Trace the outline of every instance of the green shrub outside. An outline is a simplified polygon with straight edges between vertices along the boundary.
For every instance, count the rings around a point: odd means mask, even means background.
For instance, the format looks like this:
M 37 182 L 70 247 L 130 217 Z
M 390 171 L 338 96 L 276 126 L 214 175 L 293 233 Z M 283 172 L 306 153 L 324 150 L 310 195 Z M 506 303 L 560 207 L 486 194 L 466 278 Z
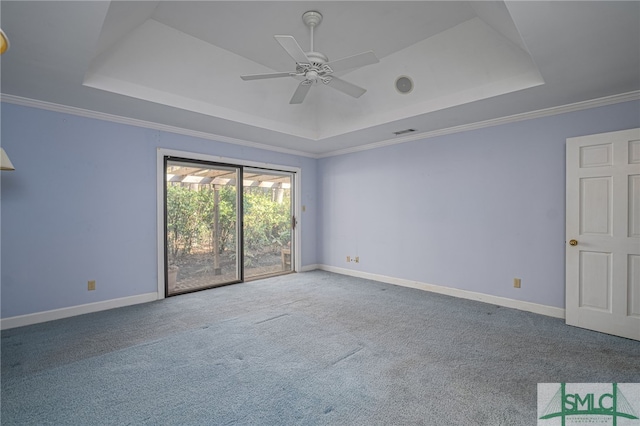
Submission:
M 167 190 L 167 239 L 169 256 L 174 260 L 189 254 L 197 247 L 213 247 L 213 240 L 215 233 L 214 214 L 215 210 L 214 191 L 210 185 L 202 186 L 196 190 L 180 185 L 168 185 Z M 290 198 L 288 189 L 280 203 L 275 200 L 274 192 L 271 188 L 246 187 L 243 194 L 245 250 L 249 256 L 254 251 L 276 251 L 290 243 Z M 219 249 L 221 253 L 227 250 L 235 251 L 236 203 L 236 192 L 234 186 L 222 186 L 219 190 Z

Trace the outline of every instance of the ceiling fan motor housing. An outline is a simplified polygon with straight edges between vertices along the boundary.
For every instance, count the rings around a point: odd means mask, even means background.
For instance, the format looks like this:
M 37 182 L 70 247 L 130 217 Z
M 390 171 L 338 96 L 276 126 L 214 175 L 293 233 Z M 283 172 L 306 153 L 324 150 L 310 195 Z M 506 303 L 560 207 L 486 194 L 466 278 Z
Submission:
M 328 57 L 322 53 L 318 52 L 310 51 L 312 52 L 305 52 L 306 55 L 313 65 L 317 65 L 315 64 L 321 65 L 327 62 L 328 62 Z
M 328 60 L 327 56 L 319 52 L 305 52 L 310 62 L 309 64 L 297 64 L 296 69 L 299 75 L 304 75 L 305 79 L 304 84 L 317 84 L 318 81 L 322 81 L 324 84 L 328 84 L 332 80 L 329 76 L 333 71 L 329 65 L 327 65 Z

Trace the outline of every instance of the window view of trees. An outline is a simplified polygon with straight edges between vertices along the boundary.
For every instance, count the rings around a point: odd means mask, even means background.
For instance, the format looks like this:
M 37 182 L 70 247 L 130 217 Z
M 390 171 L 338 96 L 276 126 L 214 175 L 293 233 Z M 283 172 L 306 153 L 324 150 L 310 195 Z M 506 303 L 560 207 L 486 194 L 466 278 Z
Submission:
M 211 185 L 190 185 L 174 184 L 167 187 L 167 239 L 169 255 L 171 259 L 179 259 L 195 251 L 212 251 L 214 243 L 215 232 L 214 213 L 215 206 L 214 199 L 214 190 Z M 235 253 L 236 201 L 235 186 L 222 186 L 219 190 L 219 253 L 229 250 Z M 202 188 L 191 189 L 195 186 Z
M 288 189 L 276 189 L 253 187 L 244 187 L 244 231 L 246 266 L 251 266 L 251 258 L 267 251 L 273 252 L 279 255 L 279 250 L 290 245 L 291 232 L 290 198 Z
M 178 286 L 208 286 L 215 282 L 235 279 L 236 269 L 236 229 L 237 225 L 236 190 L 235 185 L 197 184 L 178 182 L 168 182 L 166 204 L 167 250 L 169 268 L 180 271 L 177 276 Z M 268 187 L 258 185 L 243 187 L 244 257 L 245 277 L 284 271 L 284 252 L 289 253 L 291 237 L 291 198 L 290 189 L 275 185 Z

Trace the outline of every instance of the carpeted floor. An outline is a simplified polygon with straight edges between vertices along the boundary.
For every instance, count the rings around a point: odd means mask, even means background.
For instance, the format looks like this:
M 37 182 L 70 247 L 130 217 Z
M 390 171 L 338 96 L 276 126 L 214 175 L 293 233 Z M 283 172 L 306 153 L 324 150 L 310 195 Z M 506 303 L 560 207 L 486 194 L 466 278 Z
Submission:
M 106 311 L 2 332 L 1 417 L 2 425 L 181 425 L 533 425 L 537 422 L 537 382 L 640 382 L 640 342 L 566 326 L 562 320 L 481 303 L 316 270 L 205 291 L 146 304 Z

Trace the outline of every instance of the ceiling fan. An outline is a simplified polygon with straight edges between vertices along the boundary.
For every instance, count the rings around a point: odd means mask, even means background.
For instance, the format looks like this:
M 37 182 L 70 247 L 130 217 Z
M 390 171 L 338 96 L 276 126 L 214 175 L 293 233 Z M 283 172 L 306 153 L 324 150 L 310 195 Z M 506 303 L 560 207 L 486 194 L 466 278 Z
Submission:
M 320 82 L 350 96 L 360 98 L 367 90 L 332 75 L 336 72 L 372 64 L 380 62 L 372 50 L 330 62 L 327 56 L 322 53 L 314 51 L 314 29 L 322 20 L 322 15 L 316 11 L 308 11 L 303 14 L 302 19 L 306 26 L 310 27 L 310 51 L 304 52 L 293 36 L 287 35 L 275 35 L 274 37 L 296 63 L 296 70 L 292 72 L 282 72 L 262 74 L 246 75 L 240 76 L 244 80 L 253 80 L 286 77 L 292 77 L 301 81 L 291 99 L 290 104 L 301 104 L 311 87 Z

